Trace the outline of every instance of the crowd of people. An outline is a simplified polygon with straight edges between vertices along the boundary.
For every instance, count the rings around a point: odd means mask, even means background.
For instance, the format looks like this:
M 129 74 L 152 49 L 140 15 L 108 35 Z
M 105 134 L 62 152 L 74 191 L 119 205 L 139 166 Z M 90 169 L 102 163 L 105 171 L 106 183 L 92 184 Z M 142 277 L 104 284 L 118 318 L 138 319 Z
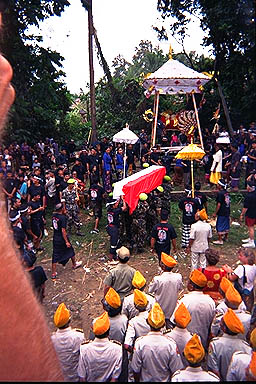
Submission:
M 202 185 L 216 186 L 216 208 L 212 216 L 216 218 L 216 231 L 219 237 L 213 244 L 221 245 L 228 240 L 230 225 L 230 189 L 237 191 L 238 184 L 233 181 L 243 165 L 239 146 L 234 141 L 230 146 L 231 173 L 225 171 L 224 161 L 226 147 L 215 139 L 211 165 L 207 169 L 209 141 L 205 149 L 206 154 L 199 165 L 204 169 L 201 180 L 197 177 L 193 198 L 190 174 L 183 173 L 182 178 L 183 195 L 177 204 L 182 216 L 182 235 L 180 247 L 190 256 L 191 268 L 188 285 L 184 286 L 183 275 L 172 271 L 178 262 L 176 254 L 178 246 L 175 226 L 170 223 L 173 190 L 175 186 L 177 161 L 173 157 L 169 165 L 162 160 L 169 156 L 163 154 L 158 145 L 147 152 L 142 150 L 147 147 L 141 138 L 138 146 L 128 146 L 126 176 L 152 165 L 163 165 L 167 168 L 162 184 L 149 193 L 140 193 L 138 204 L 131 216 L 123 196 L 113 200 L 113 184 L 124 177 L 124 152 L 121 145 L 115 145 L 105 138 L 93 146 L 76 147 L 72 139 L 61 147 L 51 139 L 42 140 L 34 146 L 14 143 L 7 148 L 2 146 L 1 155 L 2 203 L 7 209 L 11 230 L 25 271 L 29 273 L 35 294 L 42 305 L 44 297 L 47 275 L 41 265 L 35 266 L 38 254 L 44 251 L 42 239 L 48 235 L 49 225 L 53 228 L 52 279 L 58 278 L 57 264 L 66 265 L 71 259 L 73 269 L 81 267 L 83 261 L 77 261 L 70 237 L 74 228 L 76 236 L 84 236 L 88 228 L 80 222 L 82 214 L 94 215 L 94 225 L 90 233 L 96 235 L 103 230 L 100 223 L 106 204 L 107 233 L 110 239 L 109 253 L 105 260 L 116 260 L 119 264 L 105 277 L 102 303 L 104 312 L 100 317 L 94 320 L 88 341 L 84 341 L 85 337 L 83 330 L 70 328 L 71 314 L 63 302 L 54 315 L 54 323 L 58 329 L 51 337 L 61 365 L 65 380 L 72 381 L 194 381 L 198 380 L 213 381 L 247 380 L 255 377 L 253 371 L 256 350 L 255 337 L 255 303 L 254 296 L 256 272 L 254 249 L 254 226 L 256 222 L 255 164 L 253 159 L 245 164 L 247 193 L 244 198 L 240 219 L 245 217 L 249 238 L 244 240 L 239 252 L 240 265 L 233 271 L 229 265 L 218 266 L 219 253 L 211 248 L 212 228 L 208 221 L 208 194 L 201 191 Z M 161 272 L 155 275 L 145 293 L 146 281 L 142 274 L 129 265 L 130 254 L 145 251 L 149 248 L 157 258 Z M 51 215 L 51 222 L 47 223 L 47 210 Z M 189 292 L 181 297 L 184 287 Z M 248 158 L 254 155 L 249 147 Z
M 59 305 L 54 315 L 56 330 L 52 335 L 52 340 L 60 361 L 65 380 L 70 381 L 105 382 L 109 381 L 128 382 L 148 382 L 241 381 L 254 381 L 256 377 L 256 324 L 255 309 L 251 312 L 246 310 L 248 305 L 232 283 L 235 279 L 241 281 L 241 269 L 239 265 L 233 272 L 226 264 L 222 269 L 222 276 L 218 275 L 219 270 L 215 267 L 202 270 L 194 269 L 189 275 L 186 294 L 181 294 L 184 287 L 183 276 L 174 269 L 179 264 L 171 255 L 161 252 L 160 265 L 161 273 L 155 275 L 149 285 L 141 272 L 130 265 L 130 253 L 128 248 L 123 246 L 117 250 L 118 263 L 116 267 L 109 271 L 104 280 L 104 296 L 102 300 L 102 315 L 92 320 L 89 338 L 85 340 L 82 329 L 73 328 L 71 312 L 63 302 Z M 252 250 L 240 249 L 239 257 L 246 269 L 247 284 L 253 284 L 256 274 L 256 267 L 254 263 L 254 254 Z M 218 259 L 217 251 L 208 250 L 208 260 Z

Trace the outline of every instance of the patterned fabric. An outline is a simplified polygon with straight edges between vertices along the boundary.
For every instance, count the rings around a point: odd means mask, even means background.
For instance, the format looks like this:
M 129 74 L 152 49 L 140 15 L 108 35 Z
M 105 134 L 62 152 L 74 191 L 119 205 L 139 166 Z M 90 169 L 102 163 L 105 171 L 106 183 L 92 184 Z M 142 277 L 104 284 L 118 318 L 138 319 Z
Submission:
M 185 246 L 186 248 L 189 244 L 190 233 L 191 225 L 187 224 L 182 224 L 182 239 L 181 246 L 185 248 Z

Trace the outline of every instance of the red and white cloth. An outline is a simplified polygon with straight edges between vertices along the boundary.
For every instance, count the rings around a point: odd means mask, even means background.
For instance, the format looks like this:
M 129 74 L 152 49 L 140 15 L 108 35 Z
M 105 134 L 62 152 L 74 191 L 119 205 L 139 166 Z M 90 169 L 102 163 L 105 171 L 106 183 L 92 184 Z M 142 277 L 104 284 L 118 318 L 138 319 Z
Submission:
M 113 191 L 113 198 L 118 199 L 122 195 L 124 195 L 124 199 L 130 208 L 130 215 L 134 211 L 137 206 L 139 198 L 140 193 L 148 193 L 155 189 L 158 186 L 162 184 L 163 178 L 166 173 L 166 167 L 162 166 L 153 165 L 132 175 L 120 181 L 115 183 Z

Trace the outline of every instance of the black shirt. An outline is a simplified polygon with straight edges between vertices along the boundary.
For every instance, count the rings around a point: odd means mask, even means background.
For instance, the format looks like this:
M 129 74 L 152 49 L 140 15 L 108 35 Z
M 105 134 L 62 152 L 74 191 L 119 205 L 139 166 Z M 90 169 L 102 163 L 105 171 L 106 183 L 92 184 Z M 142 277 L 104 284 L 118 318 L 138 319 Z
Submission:
M 33 211 L 37 209 L 42 206 L 42 203 L 39 201 L 31 201 L 28 203 L 32 210 Z M 31 221 L 41 219 L 43 216 L 43 211 L 41 210 L 39 211 L 38 211 L 33 214 L 31 214 Z
M 183 216 L 182 220 L 183 224 L 191 225 L 191 224 L 195 223 L 195 213 L 198 211 L 199 207 L 198 200 L 194 199 L 196 198 L 189 197 L 185 197 L 180 200 L 178 205 L 179 207 L 183 212 Z
M 248 192 L 245 197 L 244 202 L 244 208 L 247 208 L 247 210 L 245 214 L 248 218 L 256 218 L 256 191 L 252 191 L 254 192 Z
M 207 203 L 207 198 L 205 194 L 203 192 L 199 191 L 195 191 L 195 198 L 198 202 L 199 208 L 199 210 L 203 209 L 205 206 L 206 201 Z
M 120 226 L 119 217 L 119 216 L 122 212 L 122 209 L 120 208 L 113 208 L 110 206 L 107 211 L 107 217 L 108 225 L 114 225 L 118 227 Z
M 43 186 L 41 185 L 36 186 L 32 183 L 28 189 L 28 194 L 30 195 L 31 199 L 35 196 L 39 194 L 40 196 L 41 202 L 43 198 L 44 195 L 45 197 L 45 190 Z
M 230 197 L 227 191 L 223 190 L 217 193 L 216 202 L 219 203 L 220 203 L 220 207 L 217 213 L 218 216 L 229 216 L 230 214 Z
M 3 183 L 4 189 L 9 193 L 11 193 L 16 186 L 17 189 L 17 180 L 14 178 L 6 178 Z
M 56 212 L 54 212 L 52 218 L 52 225 L 54 230 L 53 237 L 53 241 L 61 239 L 63 239 L 62 228 L 66 229 L 67 225 L 67 219 L 66 215 L 61 214 Z
M 177 235 L 174 228 L 171 224 L 167 223 L 159 223 L 155 225 L 154 224 L 151 235 L 155 240 L 156 238 L 155 248 L 157 252 L 157 253 L 162 252 L 164 252 L 168 254 L 170 253 L 171 245 L 171 240 L 177 238 Z
M 104 192 L 104 191 L 103 187 L 97 184 L 92 184 L 89 190 L 89 193 L 91 202 L 100 203 L 102 203 L 102 199 Z

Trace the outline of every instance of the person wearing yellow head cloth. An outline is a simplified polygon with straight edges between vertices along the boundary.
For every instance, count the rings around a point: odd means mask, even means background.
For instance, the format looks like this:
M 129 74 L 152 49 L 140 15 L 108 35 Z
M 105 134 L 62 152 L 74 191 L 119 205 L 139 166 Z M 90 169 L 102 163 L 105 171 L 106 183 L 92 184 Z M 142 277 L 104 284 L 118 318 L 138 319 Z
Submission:
M 123 344 L 127 328 L 128 322 L 127 316 L 121 313 L 122 308 L 122 304 L 120 296 L 114 289 L 110 287 L 106 295 L 102 300 L 103 309 L 108 313 L 110 323 L 109 338 L 111 340 L 115 340 Z M 90 332 L 90 339 L 93 340 L 94 336 L 92 332 Z
M 228 288 L 225 294 L 225 303 L 227 306 L 227 308 L 231 308 L 240 320 L 242 323 L 244 327 L 244 333 L 239 333 L 239 337 L 242 339 L 247 340 L 247 334 L 250 328 L 251 314 L 245 310 L 241 310 L 239 307 L 242 302 L 242 299 L 239 293 L 234 287 L 232 283 Z M 223 314 L 218 314 L 220 315 L 216 315 L 215 319 L 214 319 L 211 327 L 211 331 L 213 336 L 217 336 L 221 335 L 221 329 L 220 325 Z
M 80 348 L 80 355 L 78 367 L 78 373 L 80 381 L 95 382 L 118 381 L 122 368 L 122 347 L 119 342 L 109 340 L 109 335 L 110 323 L 108 314 L 105 312 L 100 316 L 93 320 L 92 328 L 95 338 L 93 341 L 85 341 Z
M 193 270 L 199 268 L 206 268 L 206 258 L 205 253 L 208 248 L 209 250 L 209 240 L 212 236 L 212 232 L 211 225 L 205 221 L 209 218 L 208 217 L 204 207 L 203 209 L 195 213 L 195 218 L 196 222 L 192 224 L 190 229 L 189 244 L 187 248 L 187 252 L 191 253 L 191 269 Z
M 203 293 L 203 289 L 207 283 L 207 279 L 204 274 L 200 271 L 196 269 L 190 273 L 188 282 L 187 287 L 189 293 L 185 294 L 177 303 L 176 307 L 170 319 L 171 323 L 175 324 L 175 313 L 181 303 L 183 303 L 189 311 L 191 316 L 191 320 L 187 327 L 189 332 L 198 334 L 200 337 L 205 350 L 207 350 L 208 344 L 208 339 L 210 335 L 210 327 L 215 315 L 215 302 L 210 296 Z
M 246 353 L 251 353 L 251 348 L 247 342 L 239 337 L 239 333 L 244 333 L 244 328 L 242 323 L 232 309 L 229 308 L 223 317 L 221 321 L 221 327 L 224 335 L 212 339 L 209 345 L 208 351 L 207 368 L 212 371 L 220 377 L 222 381 L 226 381 L 226 377 L 229 366 L 234 352 L 239 351 Z
M 202 364 L 204 360 L 205 356 L 205 351 L 203 346 L 198 335 L 194 334 L 186 344 L 184 350 L 184 358 L 186 359 L 188 367 L 182 370 L 178 370 L 171 378 L 171 382 L 219 382 L 220 380 L 218 376 L 211 371 L 207 371 L 202 368 Z
M 169 381 L 172 374 L 179 369 L 184 368 L 175 341 L 161 332 L 161 328 L 165 325 L 165 316 L 159 304 L 155 303 L 148 315 L 147 321 L 150 326 L 150 332 L 146 335 L 139 338 L 135 341 L 133 356 L 131 365 L 131 369 L 133 372 L 135 381 L 148 382 L 156 382 Z
M 227 375 L 226 377 L 227 381 L 247 381 L 246 374 L 246 369 L 249 365 L 253 356 L 254 356 L 254 361 L 256 362 L 255 360 L 256 356 L 256 328 L 254 328 L 250 335 L 250 343 L 249 343 L 252 349 L 250 354 L 244 352 L 238 351 L 233 354 L 231 362 L 228 369 Z M 254 381 L 256 380 L 256 376 L 255 374 Z
M 124 297 L 122 308 L 122 313 L 126 315 L 128 319 L 129 320 L 133 318 L 135 316 L 139 314 L 139 310 L 136 307 L 134 303 L 134 290 L 132 293 Z M 144 290 L 146 286 L 146 280 L 142 273 L 140 271 L 136 270 L 133 277 L 132 284 L 133 290 L 137 289 L 144 292 Z M 148 302 L 146 310 L 147 308 L 148 312 L 152 307 L 155 302 L 155 300 L 154 296 L 148 293 L 145 293 Z
M 72 382 L 77 382 L 79 379 L 77 372 L 78 365 L 80 353 L 80 346 L 84 339 L 84 334 L 83 330 L 72 328 L 70 327 L 71 316 L 70 312 L 64 303 L 61 303 L 58 307 L 55 313 L 53 318 L 55 326 L 58 328 L 51 336 L 51 339 L 55 349 L 60 362 L 64 377 L 65 381 Z
M 124 343 L 124 347 L 130 352 L 132 352 L 134 344 L 137 338 L 146 335 L 150 331 L 150 327 L 147 322 L 148 314 L 147 305 L 148 307 L 148 301 L 147 297 L 144 292 L 143 292 L 135 288 L 134 293 L 134 305 L 138 312 L 138 315 L 129 320 L 128 326 L 126 334 Z
M 179 307 L 177 309 L 175 313 L 175 321 L 174 328 L 166 332 L 166 334 L 170 337 L 176 342 L 178 350 L 181 356 L 181 357 L 184 367 L 188 366 L 188 363 L 183 354 L 184 349 L 186 344 L 190 339 L 192 335 L 187 329 L 187 327 L 191 320 L 191 317 L 189 312 L 183 303 L 181 303 Z
M 165 314 L 166 328 L 172 328 L 169 320 L 175 308 L 177 301 L 179 292 L 183 289 L 182 277 L 180 273 L 174 272 L 171 270 L 177 265 L 177 261 L 170 255 L 163 252 L 161 254 L 160 266 L 162 270 L 161 274 L 154 277 L 149 286 L 148 292 L 154 295 L 156 300 L 160 305 Z
M 232 284 L 229 279 L 225 278 L 227 277 L 222 277 L 219 287 L 219 291 L 223 298 L 224 299 L 220 301 L 216 308 L 216 316 L 220 314 L 222 314 L 222 315 L 227 311 L 228 307 L 225 300 L 225 295 L 228 289 Z M 239 309 L 242 311 L 246 311 L 246 307 L 243 300 L 239 306 Z

